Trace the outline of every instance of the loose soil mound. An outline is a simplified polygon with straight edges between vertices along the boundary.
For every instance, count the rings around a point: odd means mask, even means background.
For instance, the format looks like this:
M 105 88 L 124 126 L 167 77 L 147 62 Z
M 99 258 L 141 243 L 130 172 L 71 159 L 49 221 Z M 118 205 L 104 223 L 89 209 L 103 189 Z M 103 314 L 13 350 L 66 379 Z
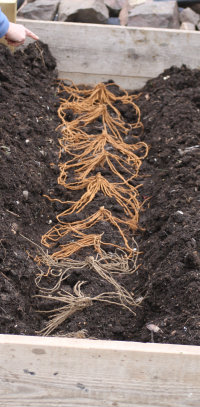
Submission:
M 136 298 L 143 297 L 143 303 L 138 307 L 136 318 L 128 311 L 113 305 L 97 303 L 76 314 L 62 324 L 55 334 L 68 334 L 79 331 L 84 332 L 86 336 L 105 339 L 187 344 L 200 344 L 199 308 L 200 288 L 200 260 L 199 256 L 200 236 L 200 176 L 200 148 L 199 144 L 200 128 L 199 116 L 200 102 L 200 72 L 196 70 L 192 71 L 183 66 L 182 68 L 173 67 L 146 84 L 137 103 L 141 110 L 144 132 L 140 139 L 150 145 L 150 153 L 143 163 L 138 182 L 144 184 L 140 189 L 141 201 L 150 197 L 140 215 L 140 224 L 143 229 L 138 231 L 135 237 L 141 253 L 139 257 L 140 268 L 137 273 L 122 278 L 121 284 L 131 292 L 135 292 Z M 9 333 L 31 335 L 44 328 L 47 316 L 36 311 L 52 309 L 52 303 L 34 296 L 38 291 L 34 282 L 37 269 L 31 256 L 36 253 L 36 248 L 21 235 L 40 245 L 41 236 L 56 222 L 55 217 L 63 208 L 59 202 L 51 202 L 43 197 L 43 193 L 63 200 L 63 189 L 57 185 L 58 141 L 59 133 L 55 130 L 60 123 L 57 114 L 59 99 L 57 93 L 55 62 L 50 54 L 46 45 L 38 43 L 29 46 L 23 51 L 17 51 L 14 56 L 3 46 L 0 47 L 0 120 L 1 124 L 0 147 L 0 216 L 1 220 L 0 241 L 0 303 L 1 333 Z M 67 284 L 72 287 L 82 277 L 87 281 L 87 293 L 93 295 L 100 285 L 105 292 L 109 290 L 104 281 L 100 281 L 96 276 L 89 274 L 82 276 L 79 270 L 70 274 Z M 131 121 L 129 107 L 121 112 L 125 121 Z M 105 205 L 105 196 L 98 194 L 98 207 Z M 108 201 L 114 215 L 119 216 L 119 208 Z M 85 218 L 89 216 L 86 207 Z M 153 331 L 148 330 L 149 323 Z

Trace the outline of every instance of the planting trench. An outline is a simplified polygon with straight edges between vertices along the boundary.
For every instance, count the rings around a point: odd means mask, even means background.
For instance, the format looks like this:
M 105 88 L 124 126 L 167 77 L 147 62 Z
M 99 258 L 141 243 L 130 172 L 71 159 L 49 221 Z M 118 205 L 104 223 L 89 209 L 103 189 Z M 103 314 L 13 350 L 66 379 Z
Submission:
M 139 228 L 134 232 L 126 228 L 127 238 L 134 238 L 134 248 L 139 251 L 135 273 L 114 274 L 117 283 L 131 294 L 136 304 L 130 310 L 122 306 L 96 301 L 72 315 L 61 324 L 52 334 L 119 340 L 188 344 L 198 345 L 200 341 L 199 303 L 200 295 L 200 260 L 199 256 L 200 224 L 199 142 L 200 132 L 199 112 L 200 106 L 200 74 L 198 70 L 192 71 L 183 66 L 182 68 L 171 67 L 157 78 L 151 80 L 139 91 L 129 93 L 140 96 L 134 101 L 140 109 L 144 131 L 139 127 L 130 131 L 126 139 L 127 144 L 141 142 L 149 146 L 148 155 L 143 160 L 133 187 L 139 186 L 138 204 L 143 205 L 139 213 Z M 41 237 L 58 224 L 57 217 L 67 206 L 58 201 L 47 199 L 44 195 L 64 201 L 75 201 L 81 197 L 81 191 L 69 191 L 57 183 L 60 159 L 63 163 L 70 158 L 66 153 L 59 157 L 58 139 L 62 137 L 62 126 L 55 130 L 61 123 L 58 113 L 60 102 L 59 97 L 68 97 L 65 91 L 59 94 L 55 62 L 45 44 L 37 43 L 29 46 L 23 51 L 17 51 L 14 56 L 4 47 L 0 47 L 0 121 L 1 125 L 0 148 L 0 213 L 1 219 L 0 242 L 0 301 L 1 333 L 33 335 L 47 327 L 49 314 L 36 312 L 50 310 L 64 304 L 36 296 L 40 293 L 34 281 L 39 272 L 33 258 L 38 252 L 34 242 L 41 247 Z M 68 278 L 63 283 L 63 289 L 72 295 L 74 286 L 80 281 L 84 281 L 82 288 L 85 295 L 93 298 L 99 294 L 111 292 L 112 284 L 92 271 L 89 266 L 84 269 L 71 269 Z M 104 206 L 115 218 L 124 219 L 124 212 L 113 198 L 106 197 L 99 191 L 94 200 L 79 213 L 70 215 L 69 222 L 82 221 Z M 103 237 L 107 243 L 122 245 L 122 239 L 106 219 L 94 227 L 93 233 L 104 233 Z M 126 127 L 137 118 L 131 105 L 116 102 Z M 100 171 L 110 183 L 117 182 L 116 176 L 106 166 Z M 92 254 L 90 246 L 72 256 L 73 260 L 78 261 Z M 55 284 L 54 276 L 42 277 L 42 285 L 47 290 Z M 114 94 L 120 96 L 125 95 L 114 83 L 106 86 Z M 65 119 L 69 124 L 75 118 L 72 110 L 68 109 Z M 86 128 L 89 134 L 98 133 L 96 120 L 93 127 Z M 73 182 L 73 176 L 70 172 L 66 182 Z M 56 251 L 65 242 L 56 242 Z

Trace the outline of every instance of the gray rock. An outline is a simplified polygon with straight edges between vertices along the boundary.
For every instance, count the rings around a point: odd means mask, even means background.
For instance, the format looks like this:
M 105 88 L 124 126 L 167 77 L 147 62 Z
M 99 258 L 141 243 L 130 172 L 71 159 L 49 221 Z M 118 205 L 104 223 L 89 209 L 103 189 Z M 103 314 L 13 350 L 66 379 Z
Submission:
M 180 27 L 181 30 L 195 30 L 195 25 L 193 23 L 189 22 L 182 22 L 181 26 Z
M 153 0 L 126 0 L 119 14 L 120 24 L 123 25 L 127 25 L 128 23 L 128 12 L 132 10 L 135 7 L 141 4 L 146 3 L 152 3 Z
M 127 25 L 128 21 L 128 1 L 126 1 L 126 2 L 122 8 L 119 14 L 120 25 L 124 25 L 123 26 Z
M 179 16 L 177 3 L 176 1 L 156 2 L 146 2 L 142 4 L 136 6 L 130 10 L 128 10 L 128 19 L 127 24 L 128 26 L 145 27 L 168 28 L 179 28 L 180 24 L 179 23 Z
M 34 20 L 44 20 L 49 21 L 54 20 L 54 18 L 58 9 L 59 4 L 59 0 L 58 1 L 54 0 L 36 0 L 33 2 L 28 2 L 30 3 L 24 5 L 18 12 L 18 17 L 21 17 Z
M 188 7 L 184 9 L 180 12 L 180 19 L 181 23 L 186 22 L 192 23 L 193 25 L 197 25 L 200 19 L 200 18 L 199 14 L 198 14 L 191 9 L 191 8 Z
M 109 17 L 108 9 L 105 5 L 103 0 L 72 0 L 74 1 L 68 0 L 61 0 L 60 3 L 58 15 L 58 21 L 69 21 L 74 22 L 91 23 L 102 24 L 106 23 Z

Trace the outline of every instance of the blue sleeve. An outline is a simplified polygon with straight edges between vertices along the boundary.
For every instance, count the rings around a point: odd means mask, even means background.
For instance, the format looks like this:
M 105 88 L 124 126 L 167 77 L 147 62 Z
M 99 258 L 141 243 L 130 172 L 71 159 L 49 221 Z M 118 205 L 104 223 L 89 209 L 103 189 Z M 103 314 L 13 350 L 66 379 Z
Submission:
M 7 32 L 9 27 L 9 22 L 7 18 L 3 12 L 2 12 L 0 8 L 0 38 L 4 36 Z

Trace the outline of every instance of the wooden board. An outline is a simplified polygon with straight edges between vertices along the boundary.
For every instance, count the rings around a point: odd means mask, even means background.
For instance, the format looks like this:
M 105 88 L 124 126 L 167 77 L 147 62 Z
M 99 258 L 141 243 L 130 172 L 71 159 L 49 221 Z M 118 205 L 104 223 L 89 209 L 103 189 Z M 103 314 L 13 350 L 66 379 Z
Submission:
M 0 0 L 0 7 L 3 12 L 7 17 L 10 20 L 8 21 L 16 22 L 16 16 L 17 4 L 17 0 Z
M 164 345 L 123 342 L 83 340 L 56 338 L 48 338 L 0 335 L 0 407 L 169 407 L 200 407 L 200 348 L 191 346 Z M 57 61 L 60 77 L 72 79 L 77 83 L 94 84 L 103 80 L 112 79 L 125 88 L 140 88 L 148 78 L 154 77 L 172 65 L 180 66 L 184 63 L 191 68 L 200 68 L 199 46 L 200 32 L 185 32 L 174 30 L 145 29 L 82 24 L 18 20 L 40 36 L 41 40 L 49 44 L 50 49 Z
M 122 407 L 200 407 L 200 348 L 191 346 L 147 344 L 124 342 L 55 338 L 26 337 L 20 336 L 0 335 L 0 407 Z
M 16 21 L 16 20 L 17 0 L 0 0 L 0 7 L 2 11 L 7 17 L 9 21 L 15 23 Z M 0 43 L 7 45 L 7 43 L 2 37 L 0 40 Z M 11 46 L 9 47 L 11 51 L 14 51 L 14 47 Z
M 48 44 L 52 53 L 56 59 L 60 78 L 68 78 L 77 83 L 94 84 L 106 80 L 113 79 L 120 85 L 128 89 L 140 88 L 150 78 L 155 77 L 165 69 L 173 65 L 180 66 L 184 64 L 191 68 L 200 68 L 200 55 L 199 51 L 200 37 L 200 33 L 196 31 L 186 31 L 170 29 L 140 28 L 74 23 L 52 22 L 17 19 L 18 22 L 23 24 L 38 35 L 42 41 Z

